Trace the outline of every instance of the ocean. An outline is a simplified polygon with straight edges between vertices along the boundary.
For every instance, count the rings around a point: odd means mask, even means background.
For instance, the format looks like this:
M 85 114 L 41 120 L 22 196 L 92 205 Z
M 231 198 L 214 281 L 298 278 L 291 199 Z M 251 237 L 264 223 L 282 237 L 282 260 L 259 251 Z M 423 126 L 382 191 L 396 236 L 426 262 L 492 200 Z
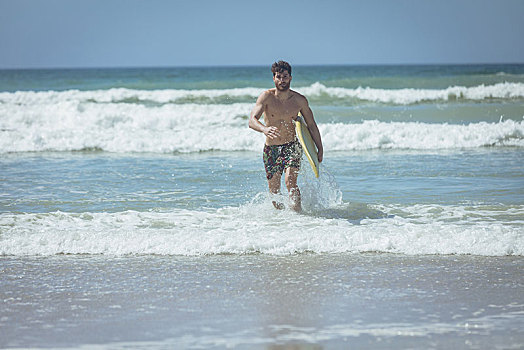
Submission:
M 274 87 L 269 67 L 226 67 L 0 70 L 0 348 L 193 349 L 249 349 L 444 348 L 499 349 L 524 348 L 524 64 L 500 65 L 345 66 L 293 66 L 292 88 L 308 98 L 324 142 L 324 160 L 317 180 L 305 159 L 298 179 L 303 198 L 303 213 L 273 209 L 261 157 L 265 136 L 248 128 L 248 117 L 260 92 Z

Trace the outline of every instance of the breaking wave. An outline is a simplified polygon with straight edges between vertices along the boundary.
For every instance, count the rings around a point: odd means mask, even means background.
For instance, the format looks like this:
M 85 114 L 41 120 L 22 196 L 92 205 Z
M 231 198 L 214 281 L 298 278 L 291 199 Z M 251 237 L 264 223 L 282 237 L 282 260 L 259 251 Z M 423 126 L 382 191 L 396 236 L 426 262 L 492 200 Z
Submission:
M 55 104 L 71 102 L 82 103 L 132 103 L 150 105 L 156 105 L 190 103 L 252 103 L 264 89 L 252 87 L 245 88 L 187 90 L 181 89 L 147 90 L 136 90 L 124 88 L 114 88 L 107 90 L 96 90 L 82 91 L 78 90 L 56 91 L 28 91 L 6 92 L 0 93 L 0 104 L 22 106 L 46 104 Z M 524 83 L 513 83 L 507 82 L 490 85 L 482 85 L 470 87 L 460 86 L 453 86 L 443 89 L 418 89 L 414 88 L 386 89 L 367 87 L 350 88 L 338 87 L 329 87 L 317 82 L 309 86 L 295 87 L 296 90 L 314 101 L 348 100 L 352 102 L 364 101 L 398 105 L 406 105 L 427 102 L 452 101 L 463 100 L 480 101 L 496 99 L 507 100 L 524 99 Z
M 305 253 L 378 252 L 399 253 L 411 255 L 430 254 L 467 254 L 491 256 L 510 255 L 524 255 L 523 205 L 510 206 L 414 205 L 409 206 L 393 205 L 370 206 L 362 205 L 358 208 L 350 204 L 343 204 L 337 208 L 327 209 L 337 213 L 328 217 L 324 211 L 318 215 L 300 215 L 286 210 L 275 213 L 269 202 L 248 204 L 238 207 L 229 207 L 208 211 L 177 209 L 167 212 L 150 211 L 146 212 L 127 211 L 114 213 L 67 213 L 63 212 L 23 214 L 19 213 L 0 213 L 0 255 L 25 256 L 29 255 L 86 254 L 126 255 L 133 254 L 184 255 L 231 254 L 249 254 L 258 253 L 275 255 Z

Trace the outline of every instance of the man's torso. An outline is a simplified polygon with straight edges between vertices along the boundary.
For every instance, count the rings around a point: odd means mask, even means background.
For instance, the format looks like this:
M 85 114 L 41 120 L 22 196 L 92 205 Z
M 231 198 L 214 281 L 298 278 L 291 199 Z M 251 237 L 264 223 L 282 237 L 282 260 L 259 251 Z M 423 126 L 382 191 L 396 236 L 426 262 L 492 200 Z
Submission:
M 272 126 L 277 127 L 280 133 L 279 137 L 272 139 L 266 139 L 266 145 L 279 145 L 288 143 L 293 141 L 296 139 L 295 128 L 293 121 L 300 110 L 300 101 L 301 95 L 291 90 L 287 99 L 281 100 L 275 95 L 275 89 L 268 90 L 268 98 L 267 98 L 264 110 L 264 121 L 267 126 Z

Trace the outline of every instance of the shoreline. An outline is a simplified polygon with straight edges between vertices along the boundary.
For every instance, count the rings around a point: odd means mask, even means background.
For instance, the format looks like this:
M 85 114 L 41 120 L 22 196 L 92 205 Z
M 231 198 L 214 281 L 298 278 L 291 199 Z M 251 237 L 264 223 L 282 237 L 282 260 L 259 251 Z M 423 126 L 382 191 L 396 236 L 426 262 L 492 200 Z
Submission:
M 379 253 L 360 254 L 301 254 L 282 256 L 261 255 L 222 255 L 197 257 L 155 256 L 105 257 L 101 256 L 1 257 L 2 310 L 0 348 L 171 348 L 208 348 L 263 349 L 273 346 L 290 346 L 297 349 L 328 348 L 376 348 L 381 349 L 426 348 L 517 348 L 524 345 L 523 257 L 493 257 L 462 255 L 433 255 L 413 256 Z

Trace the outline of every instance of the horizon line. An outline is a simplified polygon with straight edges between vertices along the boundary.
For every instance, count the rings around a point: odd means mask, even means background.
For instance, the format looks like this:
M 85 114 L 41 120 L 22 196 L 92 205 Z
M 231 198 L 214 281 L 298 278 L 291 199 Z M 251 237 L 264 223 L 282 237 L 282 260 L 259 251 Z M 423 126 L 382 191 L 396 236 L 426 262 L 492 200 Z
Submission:
M 192 65 L 146 65 L 98 66 L 58 66 L 24 67 L 0 67 L 1 71 L 10 70 L 71 70 L 76 69 L 80 70 L 99 69 L 163 69 L 186 68 L 192 69 L 199 68 L 254 68 L 270 66 L 271 62 L 267 64 L 216 64 L 202 65 L 198 64 Z M 468 65 L 472 66 L 479 65 L 477 66 L 496 65 L 524 65 L 524 62 L 474 62 L 470 63 L 460 62 L 449 62 L 445 63 L 329 63 L 325 64 L 321 63 L 309 64 L 292 64 L 293 67 L 312 67 L 333 66 L 348 67 L 352 66 L 356 67 L 361 66 L 464 66 Z

